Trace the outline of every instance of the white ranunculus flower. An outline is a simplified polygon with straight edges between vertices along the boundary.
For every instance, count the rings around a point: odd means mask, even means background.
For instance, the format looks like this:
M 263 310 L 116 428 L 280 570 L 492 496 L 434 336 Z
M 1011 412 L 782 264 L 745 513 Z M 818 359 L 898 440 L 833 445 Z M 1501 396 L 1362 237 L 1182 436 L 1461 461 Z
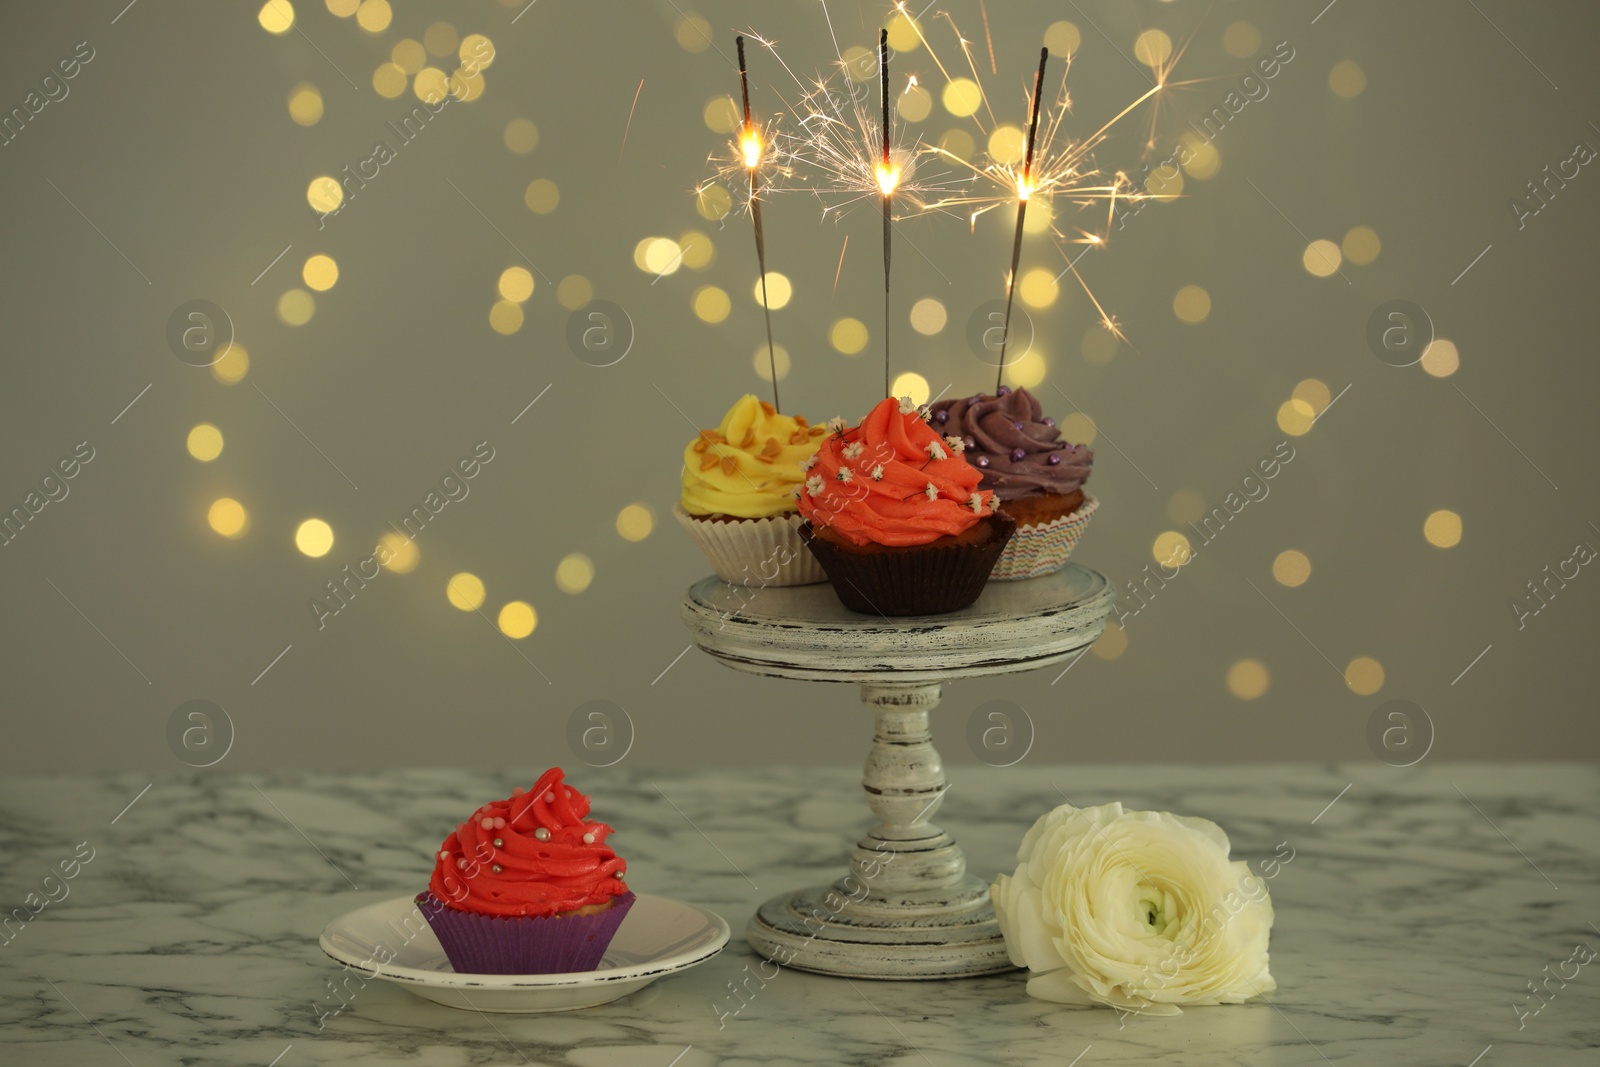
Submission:
M 1014 874 L 999 876 L 990 892 L 1012 962 L 1030 969 L 1027 991 L 1031 996 L 1060 1003 L 1098 1002 L 1128 1011 L 1164 1015 L 1180 1014 L 1179 1005 L 1236 1003 L 1277 989 L 1269 970 L 1268 940 L 1274 915 L 1265 883 L 1242 861 L 1229 862 L 1229 838 L 1211 821 L 1161 812 L 1124 812 L 1119 802 L 1083 810 L 1066 804 L 1042 816 L 1024 836 Z

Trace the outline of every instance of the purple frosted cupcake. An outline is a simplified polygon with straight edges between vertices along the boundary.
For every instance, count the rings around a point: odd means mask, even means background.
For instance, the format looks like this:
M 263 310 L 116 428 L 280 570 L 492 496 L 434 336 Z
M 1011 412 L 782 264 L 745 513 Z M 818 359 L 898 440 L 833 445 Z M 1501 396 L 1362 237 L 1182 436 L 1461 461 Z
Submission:
M 1001 387 L 997 396 L 984 394 L 934 403 L 930 413 L 933 428 L 938 434 L 960 438 L 965 446 L 964 457 L 982 473 L 981 489 L 992 490 L 1000 501 L 999 510 L 1017 520 L 1018 529 L 991 574 L 991 580 L 1012 580 L 1036 577 L 1058 570 L 1070 555 L 1098 504 L 1082 490 L 1094 462 L 1091 448 L 1063 441 L 1054 419 L 1043 416 L 1040 402 L 1026 389 Z

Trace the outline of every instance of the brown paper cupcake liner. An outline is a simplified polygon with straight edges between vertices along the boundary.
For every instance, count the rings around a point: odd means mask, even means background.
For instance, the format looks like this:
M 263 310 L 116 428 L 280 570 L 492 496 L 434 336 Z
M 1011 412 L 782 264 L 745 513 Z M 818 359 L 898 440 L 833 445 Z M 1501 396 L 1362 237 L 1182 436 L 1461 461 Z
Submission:
M 821 565 L 844 607 L 859 613 L 892 616 L 945 614 L 971 605 L 981 593 L 1016 524 L 1013 518 L 997 512 L 980 520 L 989 524 L 996 535 L 985 543 L 913 546 L 866 553 L 853 553 L 815 535 L 809 523 L 800 526 L 800 535 Z

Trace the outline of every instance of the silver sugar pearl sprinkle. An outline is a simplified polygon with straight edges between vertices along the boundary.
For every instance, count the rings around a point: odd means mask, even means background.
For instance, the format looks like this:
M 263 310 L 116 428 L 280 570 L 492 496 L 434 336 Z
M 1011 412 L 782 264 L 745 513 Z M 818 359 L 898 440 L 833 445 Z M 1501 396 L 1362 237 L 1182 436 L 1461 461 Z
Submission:
M 584 844 L 593 844 L 595 840 L 595 837 L 593 833 L 585 833 L 582 838 Z
M 504 847 L 504 843 L 502 838 L 498 838 L 493 839 L 493 845 L 496 847 Z
M 496 864 L 491 866 L 492 872 L 497 874 L 502 873 L 503 869 L 500 865 Z
M 550 830 L 544 827 L 540 827 L 535 830 L 534 835 L 539 841 L 548 841 L 551 836 Z
M 544 803 L 549 804 L 554 803 L 555 797 L 553 792 L 547 792 L 544 797 Z

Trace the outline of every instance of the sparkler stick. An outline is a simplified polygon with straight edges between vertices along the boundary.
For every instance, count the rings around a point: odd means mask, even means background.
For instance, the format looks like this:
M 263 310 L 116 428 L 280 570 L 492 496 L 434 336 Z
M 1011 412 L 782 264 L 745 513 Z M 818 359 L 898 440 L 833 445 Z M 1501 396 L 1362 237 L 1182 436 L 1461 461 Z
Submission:
M 1041 57 L 1034 88 L 1024 167 L 1017 191 L 1017 216 L 1011 260 L 1001 344 L 997 368 L 996 391 L 998 396 L 1003 376 L 1006 349 L 1009 338 L 1009 326 L 1016 284 L 1026 213 L 1031 187 L 1031 174 L 1038 123 L 1043 80 L 1049 56 L 1048 48 L 1041 48 Z
M 752 121 L 749 97 L 743 35 L 738 35 L 736 40 L 743 107 L 743 126 L 740 138 L 740 146 L 749 182 L 750 204 L 760 279 L 775 411 L 780 411 L 777 374 L 773 341 L 770 308 L 767 295 L 764 236 L 764 230 L 761 213 L 759 168 L 763 149 L 762 140 Z
M 883 252 L 885 289 L 884 310 L 884 347 L 885 397 L 890 395 L 889 333 L 890 323 L 890 284 L 892 195 L 899 178 L 899 169 L 890 164 L 890 139 L 889 86 L 887 29 L 883 28 L 880 37 L 881 112 L 882 151 L 881 161 L 876 169 L 881 195 L 883 226 Z

